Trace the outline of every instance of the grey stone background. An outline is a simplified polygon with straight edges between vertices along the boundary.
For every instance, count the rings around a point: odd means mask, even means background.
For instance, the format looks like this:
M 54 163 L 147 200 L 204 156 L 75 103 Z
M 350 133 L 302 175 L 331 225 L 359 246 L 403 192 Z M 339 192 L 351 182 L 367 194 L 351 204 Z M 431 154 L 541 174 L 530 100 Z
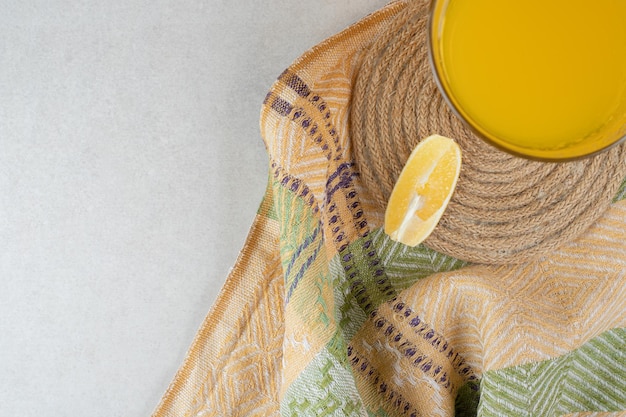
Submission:
M 298 2 L 242 0 L 81 0 L 0 0 L 0 416 L 147 416 L 153 411 L 184 357 L 199 326 L 214 301 L 244 241 L 265 189 L 267 158 L 257 126 L 262 99 L 278 75 L 305 50 L 385 4 L 386 0 L 326 0 Z

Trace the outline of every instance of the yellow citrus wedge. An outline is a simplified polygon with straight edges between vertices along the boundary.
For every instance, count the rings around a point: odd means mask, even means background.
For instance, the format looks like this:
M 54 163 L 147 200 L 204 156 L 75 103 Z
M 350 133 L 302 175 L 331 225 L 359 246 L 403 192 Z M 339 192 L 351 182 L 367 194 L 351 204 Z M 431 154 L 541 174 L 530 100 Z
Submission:
M 452 139 L 437 135 L 433 135 L 419 142 L 409 157 L 394 187 L 387 205 L 384 228 L 386 233 L 391 239 L 410 246 L 416 246 L 426 239 L 436 226 L 449 202 L 455 188 L 460 171 L 461 163 L 461 151 L 458 145 Z

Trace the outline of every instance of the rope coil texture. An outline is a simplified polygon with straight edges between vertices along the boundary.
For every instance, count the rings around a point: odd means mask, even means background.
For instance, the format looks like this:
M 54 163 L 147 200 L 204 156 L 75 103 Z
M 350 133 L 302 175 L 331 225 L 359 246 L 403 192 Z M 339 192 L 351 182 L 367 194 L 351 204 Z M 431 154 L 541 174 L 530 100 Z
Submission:
M 479 139 L 450 110 L 435 84 L 428 57 L 427 35 L 428 17 L 428 1 L 416 0 L 407 5 L 372 43 L 363 56 L 352 97 L 350 128 L 355 158 L 362 180 L 381 209 L 385 208 L 395 182 L 412 150 L 421 139 L 435 133 L 455 139 L 463 151 L 462 169 L 456 190 L 439 224 L 425 242 L 428 247 L 454 257 L 472 262 L 491 264 L 520 263 L 553 250 L 581 234 L 605 211 L 626 175 L 626 143 L 592 157 L 567 163 L 550 163 L 527 160 L 501 151 Z

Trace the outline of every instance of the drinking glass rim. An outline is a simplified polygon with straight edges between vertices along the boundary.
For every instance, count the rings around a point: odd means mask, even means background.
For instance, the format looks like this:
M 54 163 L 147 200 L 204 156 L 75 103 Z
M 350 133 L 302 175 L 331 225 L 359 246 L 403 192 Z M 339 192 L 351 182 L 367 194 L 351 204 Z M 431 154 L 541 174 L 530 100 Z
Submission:
M 436 85 L 448 107 L 474 135 L 485 142 L 505 152 L 522 158 L 544 162 L 565 162 L 585 159 L 606 151 L 626 140 L 626 133 L 607 145 L 592 152 L 579 155 L 564 157 L 550 157 L 531 155 L 510 148 L 495 140 L 485 131 L 478 126 L 473 124 L 470 117 L 465 115 L 460 105 L 455 102 L 454 96 L 447 85 L 442 74 L 440 72 L 435 55 L 435 30 L 439 30 L 435 25 L 435 13 L 438 12 L 439 22 L 444 14 L 448 3 L 454 0 L 431 0 L 429 7 L 427 30 L 427 53 L 431 70 Z

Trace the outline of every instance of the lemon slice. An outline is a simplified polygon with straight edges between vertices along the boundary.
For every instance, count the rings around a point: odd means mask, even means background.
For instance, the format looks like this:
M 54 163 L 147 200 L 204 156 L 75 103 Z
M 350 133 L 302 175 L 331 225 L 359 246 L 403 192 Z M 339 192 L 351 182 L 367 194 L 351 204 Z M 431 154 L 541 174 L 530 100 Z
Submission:
M 409 157 L 394 187 L 387 205 L 384 228 L 385 232 L 391 239 L 410 246 L 416 246 L 426 239 L 434 229 L 441 217 L 453 193 L 459 176 L 461 164 L 461 150 L 454 140 L 438 135 L 432 135 L 419 142 Z

